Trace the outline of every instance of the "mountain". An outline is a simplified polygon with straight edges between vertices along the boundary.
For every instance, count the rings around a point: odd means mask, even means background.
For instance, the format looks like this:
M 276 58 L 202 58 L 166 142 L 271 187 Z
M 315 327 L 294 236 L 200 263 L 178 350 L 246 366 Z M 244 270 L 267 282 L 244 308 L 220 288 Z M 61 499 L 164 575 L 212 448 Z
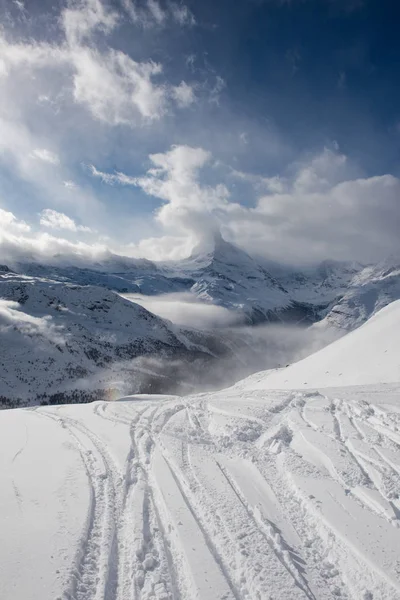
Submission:
M 312 297 L 301 298 L 301 294 L 293 294 L 261 264 L 241 249 L 225 240 L 218 233 L 210 250 L 195 249 L 191 257 L 185 260 L 159 263 L 110 255 L 101 261 L 90 262 L 80 259 L 55 256 L 46 264 L 35 261 L 19 261 L 11 266 L 18 273 L 81 285 L 95 285 L 123 293 L 138 293 L 146 295 L 155 295 L 168 293 L 187 292 L 202 301 L 219 305 L 242 314 L 248 323 L 273 322 L 302 322 L 309 325 L 318 318 L 320 298 L 316 292 Z M 326 299 L 322 301 L 325 308 Z
M 278 333 L 265 336 L 261 330 L 257 336 L 248 328 L 234 327 L 211 331 L 179 327 L 114 292 L 98 286 L 76 284 L 14 273 L 6 267 L 0 274 L 0 406 L 4 407 L 89 401 L 100 398 L 110 398 L 123 394 L 145 392 L 164 392 L 184 393 L 190 390 L 222 387 L 261 368 L 281 364 L 289 354 L 297 352 L 302 340 L 280 343 Z
M 13 405 L 81 401 L 107 396 L 149 391 L 184 393 L 190 390 L 223 387 L 258 370 L 285 365 L 312 352 L 347 332 L 356 329 L 383 307 L 400 298 L 400 263 L 394 256 L 376 265 L 364 266 L 358 264 L 327 261 L 316 266 L 299 269 L 263 263 L 217 235 L 211 248 L 197 248 L 188 259 L 176 262 L 160 263 L 108 255 L 97 261 L 88 261 L 78 257 L 54 256 L 48 265 L 33 260 L 0 267 L 0 405 Z M 208 330 L 196 329 L 195 317 L 192 327 L 178 326 L 153 314 L 122 296 L 128 289 L 154 296 L 176 291 L 190 294 L 196 302 L 223 307 L 240 315 L 242 325 L 213 327 Z M 267 323 L 270 329 L 252 327 L 262 323 Z M 301 328 L 278 328 L 282 325 L 293 324 Z
M 131 391 L 158 390 L 157 386 L 178 388 L 184 377 L 181 371 L 196 361 L 204 363 L 227 351 L 222 342 L 200 332 L 183 331 L 139 306 L 106 289 L 92 286 L 84 286 L 4 272 L 0 276 L 0 354 L 1 376 L 0 397 L 5 405 L 87 400 L 125 389 Z M 175 377 L 163 371 L 163 361 L 175 367 Z
M 189 396 L 135 395 L 112 402 L 99 401 L 84 405 L 44 406 L 0 412 L 0 487 L 1 491 L 0 598 L 16 600 L 57 599 L 168 600 L 172 598 L 230 600 L 270 599 L 275 600 L 400 600 L 399 546 L 400 474 L 399 400 L 400 390 L 399 349 L 400 302 L 395 302 L 376 314 L 366 324 L 306 360 L 280 372 L 259 374 L 229 389 Z
M 245 315 L 250 323 L 285 320 L 299 320 L 304 317 L 304 307 L 293 301 L 285 288 L 251 257 L 241 249 L 234 245 L 225 241 L 221 235 L 216 235 L 211 251 L 201 252 L 195 249 L 190 258 L 175 265 L 176 272 L 180 272 L 194 282 L 188 290 L 203 302 L 210 302 L 239 312 Z
M 293 299 L 302 302 L 314 304 L 321 307 L 321 309 L 326 308 L 329 303 L 336 300 L 346 292 L 351 282 L 364 267 L 359 263 L 350 261 L 350 262 L 326 260 L 316 265 L 298 268 L 263 261 L 270 272 L 285 288 Z
M 331 305 L 323 321 L 317 325 L 320 327 L 329 327 L 344 331 L 350 331 L 361 325 L 383 307 L 400 298 L 400 260 L 391 257 L 375 265 L 367 266 L 354 275 L 338 300 Z

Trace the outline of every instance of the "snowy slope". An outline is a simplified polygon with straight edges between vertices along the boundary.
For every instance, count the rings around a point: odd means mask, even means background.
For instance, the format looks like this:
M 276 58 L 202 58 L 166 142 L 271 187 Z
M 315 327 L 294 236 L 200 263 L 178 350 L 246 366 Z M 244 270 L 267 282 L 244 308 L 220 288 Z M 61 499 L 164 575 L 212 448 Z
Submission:
M 398 336 L 400 321 L 400 301 L 383 309 L 365 325 L 311 357 L 282 371 L 259 374 L 221 392 L 186 397 L 137 395 L 111 402 L 11 410 L 0 413 L 0 482 L 0 598 L 16 600 L 54 599 L 77 600 L 230 600 L 376 600 L 400 600 L 400 434 L 400 380 Z M 320 391 L 292 391 L 272 387 L 296 387 L 300 374 Z
M 284 369 L 256 374 L 237 385 L 245 389 L 295 389 L 329 387 L 396 382 L 400 381 L 400 299 L 383 308 L 368 320 L 365 324 L 324 348 L 318 352 Z
M 134 396 L 121 401 L 4 411 L 0 414 L 0 526 L 2 534 L 0 549 L 0 598 L 16 600 L 56 599 L 75 600 L 338 600 L 400 600 L 399 529 L 400 502 L 400 384 L 370 387 L 340 388 L 324 393 L 233 389 L 184 399 L 171 396 Z

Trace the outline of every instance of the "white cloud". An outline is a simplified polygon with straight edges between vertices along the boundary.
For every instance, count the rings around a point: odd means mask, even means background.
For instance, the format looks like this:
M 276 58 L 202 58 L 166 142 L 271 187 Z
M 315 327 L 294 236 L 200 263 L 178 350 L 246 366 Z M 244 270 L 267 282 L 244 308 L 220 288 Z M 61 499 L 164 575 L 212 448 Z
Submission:
M 0 163 L 5 166 L 16 180 L 22 180 L 31 184 L 32 196 L 36 193 L 40 198 L 41 205 L 46 199 L 50 204 L 65 205 L 70 206 L 73 200 L 75 209 L 80 216 L 92 215 L 94 211 L 101 212 L 101 206 L 91 191 L 87 189 L 83 190 L 76 186 L 75 193 L 71 196 L 71 189 L 64 185 L 64 181 L 69 181 L 69 172 L 60 164 L 55 168 L 50 169 L 48 159 L 55 161 L 57 155 L 53 153 L 43 155 L 40 151 L 41 159 L 36 154 L 37 150 L 45 146 L 44 141 L 36 136 L 33 136 L 28 126 L 23 123 L 0 117 Z
M 195 95 L 193 87 L 187 84 L 186 82 L 182 81 L 179 85 L 172 88 L 172 95 L 175 100 L 178 106 L 184 108 L 190 106 L 195 100 Z
M 145 28 L 154 27 L 154 26 L 163 27 L 170 23 L 174 23 L 181 26 L 191 26 L 195 25 L 196 21 L 194 16 L 188 7 L 184 4 L 171 1 L 166 2 L 164 6 L 157 0 L 148 0 L 140 4 L 135 0 L 122 0 L 122 4 L 130 17 L 133 23 L 137 24 Z
M 94 213 L 99 220 L 104 208 L 88 186 L 72 184 L 76 178 L 75 169 L 81 145 L 84 152 L 96 154 L 97 150 L 95 139 L 100 138 L 102 144 L 107 143 L 108 127 L 100 128 L 98 124 L 133 127 L 151 124 L 172 111 L 188 105 L 192 97 L 191 87 L 183 82 L 178 86 L 171 85 L 163 74 L 162 65 L 146 59 L 137 61 L 127 54 L 113 47 L 112 38 L 108 37 L 121 23 L 122 15 L 116 13 L 109 3 L 98 0 L 78 0 L 66 4 L 57 21 L 59 29 L 56 40 L 50 43 L 20 36 L 18 28 L 0 27 L 0 76 L 2 92 L 0 96 L 0 165 L 16 183 L 13 187 L 13 200 L 21 202 L 19 180 L 31 185 L 30 204 L 49 205 L 62 210 L 73 202 L 75 213 L 85 220 Z M 166 3 L 165 10 L 177 10 L 178 5 Z
M 154 78 L 159 76 L 162 72 L 162 67 L 159 63 L 147 62 L 138 63 L 122 52 L 111 50 L 107 53 L 102 54 L 92 49 L 81 47 L 72 51 L 71 56 L 75 70 L 73 81 L 73 92 L 75 101 L 85 106 L 91 112 L 92 116 L 111 125 L 135 125 L 142 119 L 154 120 L 162 117 L 167 110 L 168 90 L 167 86 L 154 83 Z
M 147 5 L 148 9 L 154 20 L 157 24 L 161 24 L 165 21 L 166 17 L 166 13 L 165 12 L 161 7 L 158 1 L 156 0 L 147 0 Z
M 10 212 L 0 209 L 0 249 L 5 262 L 8 256 L 16 258 L 31 255 L 45 261 L 58 254 L 91 259 L 107 255 L 108 249 L 124 255 L 140 256 L 156 260 L 175 259 L 188 256 L 196 245 L 209 242 L 216 230 L 221 230 L 224 236 L 254 254 L 259 254 L 271 259 L 296 263 L 316 261 L 326 258 L 371 261 L 399 251 L 398 222 L 398 199 L 400 195 L 400 180 L 390 175 L 370 177 L 354 176 L 355 171 L 346 158 L 337 151 L 327 150 L 290 169 L 291 176 L 265 179 L 262 189 L 258 180 L 249 175 L 248 180 L 260 193 L 253 206 L 245 206 L 233 201 L 226 186 L 219 184 L 208 185 L 204 182 L 209 174 L 215 179 L 216 172 L 210 153 L 201 148 L 174 145 L 168 152 L 150 155 L 151 167 L 143 177 L 134 177 L 120 173 L 103 173 L 92 167 L 91 173 L 108 185 L 132 185 L 161 200 L 162 204 L 155 214 L 154 231 L 158 232 L 158 237 L 146 237 L 138 243 L 125 245 L 110 238 L 98 238 L 101 243 L 86 243 L 79 240 L 79 233 L 88 230 L 64 214 L 49 208 L 41 212 L 41 225 L 56 230 L 70 231 L 75 239 L 71 241 L 41 232 L 30 234 L 30 227 Z
M 117 13 L 106 8 L 100 0 L 81 0 L 80 2 L 64 9 L 61 15 L 60 22 L 64 35 L 64 40 L 57 44 L 33 42 L 10 42 L 0 30 L 0 72 L 1 76 L 22 75 L 25 70 L 25 78 L 32 82 L 34 74 L 54 69 L 61 84 L 63 96 L 70 94 L 71 89 L 75 103 L 86 108 L 94 118 L 112 125 L 124 124 L 134 126 L 139 124 L 144 120 L 158 120 L 174 105 L 184 108 L 194 100 L 193 88 L 184 82 L 174 87 L 162 79 L 162 65 L 151 60 L 136 61 L 127 54 L 106 44 L 98 45 L 96 41 L 95 33 L 109 34 L 119 24 L 119 17 Z M 153 20 L 162 20 L 163 11 L 156 0 L 148 0 L 147 9 L 152 15 Z M 36 93 L 40 103 L 50 102 L 49 94 L 42 89 Z M 42 82 L 44 87 L 48 87 L 51 80 L 48 76 L 37 80 L 38 85 Z M 180 14 L 178 5 L 171 4 L 169 10 L 174 10 L 174 14 Z M 17 97 L 18 102 L 25 100 Z
M 78 238 L 72 241 L 44 232 L 36 232 L 29 235 L 29 231 L 21 232 L 7 228 L 3 229 L 0 223 L 0 250 L 3 263 L 11 265 L 19 261 L 34 260 L 41 262 L 54 264 L 54 261 L 60 260 L 61 262 L 67 259 L 70 264 L 96 260 L 99 260 L 109 255 L 109 250 L 105 244 L 81 242 Z
M 167 153 L 149 155 L 153 165 L 144 177 L 134 178 L 121 173 L 111 174 L 101 173 L 92 166 L 92 173 L 108 184 L 122 184 L 140 187 L 145 193 L 163 200 L 164 204 L 156 212 L 155 221 L 169 234 L 161 237 L 142 240 L 138 245 L 129 247 L 131 252 L 154 259 L 177 258 L 188 254 L 193 247 L 201 242 L 208 242 L 214 235 L 215 229 L 219 227 L 219 216 L 235 209 L 236 204 L 229 202 L 229 192 L 225 185 L 219 184 L 212 186 L 200 184 L 200 172 L 211 159 L 211 154 L 203 149 L 184 146 L 173 146 Z
M 230 212 L 229 192 L 225 185 L 207 186 L 200 183 L 200 171 L 211 159 L 210 153 L 201 148 L 193 148 L 186 146 L 173 146 L 169 151 L 163 154 L 154 154 L 149 156 L 154 166 L 147 172 L 146 176 L 137 179 L 136 184 L 146 193 L 161 199 L 166 202 L 157 212 L 156 218 L 162 226 L 172 231 L 182 231 L 189 232 L 196 240 L 210 234 L 215 220 L 213 214 L 218 210 Z
M 190 293 L 172 293 L 154 296 L 150 296 L 134 294 L 126 294 L 123 296 L 142 306 L 151 312 L 178 325 L 185 327 L 192 327 L 195 322 L 198 329 L 211 329 L 217 327 L 224 327 L 236 325 L 243 322 L 244 318 L 241 313 L 208 303 L 199 301 L 197 297 Z
M 22 12 L 25 10 L 25 3 L 20 0 L 13 0 L 13 2 L 18 9 Z
M 73 190 L 77 188 L 77 186 L 74 182 L 70 180 L 65 180 L 67 181 L 63 181 L 63 183 L 64 187 L 70 190 Z
M 209 99 L 210 103 L 215 103 L 213 104 L 219 105 L 221 93 L 226 86 L 226 82 L 224 80 L 221 76 L 216 76 L 214 85 L 213 86 L 210 91 L 209 95 Z
M 200 182 L 200 172 L 208 166 L 212 157 L 203 149 L 184 146 L 175 146 L 165 153 L 150 156 L 153 166 L 144 177 L 134 178 L 120 173 L 112 175 L 96 172 L 107 183 L 121 183 L 138 186 L 146 193 L 161 199 L 165 202 L 155 215 L 163 233 L 159 238 L 144 239 L 138 245 L 129 247 L 132 253 L 157 259 L 176 258 L 189 254 L 195 244 L 207 239 L 220 227 L 226 236 L 249 251 L 272 259 L 293 262 L 319 261 L 325 258 L 342 259 L 375 260 L 400 249 L 398 233 L 398 199 L 400 195 L 400 180 L 390 175 L 362 178 L 342 153 L 327 149 L 292 168 L 290 177 L 274 177 L 264 178 L 239 172 L 233 174 L 247 180 L 262 194 L 252 208 L 232 201 L 227 186 L 219 184 L 210 187 Z
M 55 165 L 59 165 L 60 161 L 58 155 L 55 153 L 43 148 L 44 149 L 37 148 L 35 149 L 34 149 L 31 155 L 32 157 L 37 158 L 45 162 Z
M 124 185 L 137 185 L 138 179 L 134 177 L 132 177 L 120 172 L 117 172 L 113 174 L 106 173 L 98 170 L 94 165 L 89 165 L 88 167 L 92 175 L 100 179 L 105 183 L 111 185 L 117 184 Z
M 89 232 L 92 230 L 88 227 L 76 224 L 76 223 L 73 219 L 64 214 L 52 209 L 44 209 L 40 214 L 40 224 L 41 226 L 53 229 L 61 229 L 68 230 L 74 232 L 80 231 L 81 232 Z
M 183 4 L 171 1 L 169 4 L 169 9 L 172 17 L 178 24 L 192 26 L 196 24 L 196 21 L 194 16 L 187 6 Z
M 220 184 L 213 186 L 202 185 L 199 180 L 200 171 L 211 159 L 211 154 L 201 148 L 193 148 L 186 146 L 173 146 L 169 151 L 163 154 L 153 154 L 149 157 L 153 165 L 144 177 L 131 177 L 122 173 L 107 174 L 99 171 L 92 165 L 91 171 L 94 176 L 101 178 L 104 183 L 111 184 L 133 185 L 140 188 L 147 194 L 165 201 L 156 213 L 156 220 L 161 227 L 167 230 L 172 237 L 173 243 L 168 235 L 160 239 L 156 247 L 161 243 L 163 247 L 162 256 L 176 257 L 182 247 L 187 248 L 213 235 L 217 220 L 214 213 L 218 211 L 229 211 L 231 206 L 228 201 L 229 193 L 227 187 Z M 140 253 L 149 250 L 155 259 L 158 254 L 158 249 L 154 255 L 151 249 L 154 240 L 144 240 L 140 245 Z M 181 237 L 177 245 L 175 241 Z
M 81 0 L 81 1 L 65 9 L 62 13 L 61 18 L 67 41 L 71 47 L 79 45 L 86 39 L 90 38 L 93 32 L 97 30 L 105 33 L 109 33 L 114 29 L 118 21 L 118 14 L 114 11 L 110 11 L 105 8 L 101 0 Z
M 54 324 L 51 316 L 36 317 L 23 311 L 23 307 L 17 302 L 0 299 L 0 332 L 3 334 L 11 331 L 15 337 L 15 330 L 19 331 L 22 335 L 30 337 L 35 336 L 42 336 L 54 343 L 64 345 L 65 341 L 62 335 L 62 327 Z
M 0 230 L 5 229 L 13 233 L 21 233 L 30 231 L 30 226 L 26 223 L 24 221 L 18 220 L 14 214 L 5 210 L 0 208 Z

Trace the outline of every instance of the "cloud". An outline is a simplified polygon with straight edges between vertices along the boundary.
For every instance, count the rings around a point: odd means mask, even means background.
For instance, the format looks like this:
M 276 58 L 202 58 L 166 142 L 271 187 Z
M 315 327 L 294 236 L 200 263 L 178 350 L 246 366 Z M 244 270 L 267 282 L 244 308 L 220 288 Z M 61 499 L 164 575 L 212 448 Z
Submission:
M 177 258 L 189 253 L 197 243 L 208 241 L 217 229 L 221 229 L 227 238 L 237 243 L 251 253 L 277 260 L 295 263 L 318 261 L 327 258 L 343 260 L 352 259 L 363 261 L 375 260 L 400 250 L 398 232 L 399 214 L 400 180 L 392 175 L 363 177 L 344 155 L 334 146 L 291 166 L 288 176 L 264 177 L 231 170 L 231 175 L 241 178 L 253 187 L 257 195 L 254 206 L 246 206 L 233 201 L 228 187 L 224 184 L 206 185 L 199 178 L 213 164 L 210 153 L 201 148 L 193 148 L 186 146 L 174 146 L 165 153 L 149 155 L 153 165 L 144 177 L 131 177 L 122 173 L 110 174 L 92 171 L 107 184 L 121 183 L 140 187 L 145 193 L 160 199 L 164 202 L 155 217 L 163 234 L 158 238 L 150 238 L 130 247 L 131 252 L 141 256 L 148 254 L 154 259 Z
M 70 190 L 73 190 L 77 188 L 77 186 L 74 182 L 70 180 L 65 180 L 67 181 L 63 181 L 63 183 L 64 187 Z
M 184 108 L 190 106 L 195 100 L 195 95 L 193 87 L 192 87 L 183 81 L 177 86 L 173 87 L 171 92 L 178 106 Z
M 240 324 L 244 322 L 244 317 L 239 313 L 227 309 L 223 307 L 199 301 L 192 293 L 172 293 L 155 296 L 147 296 L 136 294 L 124 294 L 124 297 L 142 306 L 151 312 L 176 324 L 185 327 L 195 327 L 199 329 L 211 329 L 217 327 L 226 327 Z
M 215 82 L 209 93 L 209 99 L 210 103 L 215 103 L 213 104 L 219 105 L 220 101 L 220 97 L 222 92 L 226 86 L 226 83 L 222 77 L 217 75 L 215 79 Z
M 26 223 L 24 221 L 18 220 L 14 214 L 5 210 L 0 208 L 0 229 L 5 229 L 13 233 L 21 233 L 30 231 L 30 226 Z
M 60 164 L 60 160 L 57 154 L 45 149 L 35 148 L 37 149 L 34 149 L 31 155 L 32 157 L 37 158 L 43 161 L 54 165 L 58 165 Z
M 149 156 L 152 166 L 143 177 L 132 177 L 119 172 L 112 174 L 102 172 L 91 166 L 91 173 L 107 184 L 119 184 L 139 187 L 148 195 L 153 196 L 163 201 L 163 205 L 156 211 L 155 217 L 157 224 L 169 234 L 161 237 L 142 240 L 138 245 L 129 246 L 129 251 L 156 260 L 160 258 L 179 258 L 183 253 L 187 255 L 194 246 L 200 243 L 207 243 L 214 238 L 215 230 L 219 228 L 218 214 L 229 213 L 236 205 L 229 202 L 229 191 L 225 185 L 219 184 L 212 186 L 200 183 L 200 172 L 211 160 L 211 154 L 204 149 L 185 146 L 173 146 L 165 153 L 153 154 Z
M 70 184 L 66 186 L 64 182 L 69 182 L 70 171 L 59 161 L 58 153 L 45 149 L 44 140 L 38 135 L 34 135 L 26 124 L 17 120 L 4 118 L 0 116 L 0 165 L 8 170 L 14 180 L 19 182 L 24 181 L 28 182 L 30 186 L 29 190 L 32 199 L 36 193 L 41 206 L 52 203 L 70 206 L 72 201 L 78 214 L 85 216 L 101 212 L 100 204 L 90 189 L 83 189 L 76 185 L 72 196 Z
M 105 183 L 111 185 L 117 184 L 124 185 L 138 185 L 138 178 L 132 177 L 120 172 L 116 172 L 113 174 L 106 173 L 99 170 L 93 165 L 89 165 L 88 168 L 92 175 L 100 179 Z
M 75 103 L 84 107 L 90 112 L 93 118 L 111 125 L 125 124 L 131 126 L 137 126 L 143 120 L 158 120 L 173 107 L 184 108 L 194 101 L 194 93 L 192 87 L 182 81 L 179 86 L 171 85 L 162 78 L 163 68 L 161 64 L 150 60 L 137 61 L 127 54 L 106 44 L 98 44 L 96 34 L 100 33 L 107 37 L 118 25 L 121 20 L 117 12 L 107 9 L 100 0 L 82 0 L 77 3 L 64 9 L 61 14 L 60 23 L 64 39 L 58 43 L 32 42 L 11 42 L 0 30 L 0 74 L 4 77 L 11 77 L 15 72 L 21 75 L 26 69 L 26 76 L 31 79 L 34 72 L 56 70 L 64 95 L 71 92 Z M 148 0 L 147 9 L 155 20 L 162 19 L 162 10 L 156 0 Z M 179 5 L 171 4 L 169 9 L 172 14 L 178 15 L 186 13 Z M 37 96 L 43 100 L 49 98 L 48 94 L 41 92 Z M 49 78 L 44 77 L 44 84 L 48 85 Z
M 196 22 L 194 15 L 186 5 L 172 1 L 162 4 L 157 0 L 147 0 L 141 3 L 135 0 L 122 0 L 122 4 L 132 22 L 146 28 L 158 26 L 163 27 L 170 23 L 174 23 L 181 26 L 194 26 Z
M 58 212 L 52 209 L 44 209 L 40 214 L 40 225 L 47 228 L 56 229 L 61 229 L 68 230 L 74 232 L 80 231 L 83 232 L 89 232 L 92 230 L 88 227 L 76 224 L 75 221 L 63 213 Z
M 160 121 L 163 117 L 188 106 L 195 100 L 195 84 L 169 82 L 160 63 L 141 56 L 139 60 L 115 47 L 116 39 L 113 35 L 123 22 L 123 15 L 109 3 L 98 0 L 79 0 L 62 4 L 64 7 L 54 21 L 54 14 L 46 13 L 40 16 L 47 19 L 48 31 L 39 39 L 23 35 L 22 25 L 10 16 L 9 27 L 0 27 L 0 77 L 2 92 L 0 99 L 0 167 L 7 174 L 2 179 L 1 191 L 8 194 L 7 182 L 12 181 L 12 200 L 22 205 L 28 189 L 33 214 L 47 206 L 64 209 L 74 203 L 74 210 L 84 220 L 95 215 L 98 221 L 105 210 L 103 204 L 81 179 L 75 169 L 86 155 L 96 155 L 102 145 L 110 146 L 111 127 L 130 128 L 149 126 Z M 184 18 L 176 15 L 186 12 L 183 4 L 166 3 L 164 9 L 168 11 L 170 21 Z M 34 15 L 28 18 L 33 24 Z
M 158 120 L 167 112 L 171 99 L 180 108 L 186 107 L 195 100 L 193 89 L 183 81 L 178 87 L 159 80 L 163 70 L 162 64 L 150 60 L 138 62 L 122 51 L 111 48 L 100 50 L 85 42 L 93 42 L 92 35 L 96 30 L 108 35 L 117 25 L 120 18 L 115 11 L 108 11 L 100 0 L 82 0 L 78 6 L 65 9 L 62 14 L 62 22 L 68 48 L 69 61 L 74 70 L 73 79 L 73 95 L 76 102 L 85 106 L 91 113 L 94 118 L 112 125 L 137 125 L 140 119 L 151 120 Z M 167 17 L 167 13 L 161 7 L 157 0 L 147 0 L 147 12 L 156 23 L 162 24 Z M 170 4 L 169 14 L 176 16 L 186 14 L 178 5 Z M 134 11 L 134 5 L 129 3 L 130 8 Z
M 114 11 L 108 11 L 100 0 L 82 0 L 63 10 L 61 20 L 67 41 L 70 46 L 79 46 L 85 39 L 89 39 L 94 31 L 100 31 L 104 33 L 109 33 L 114 29 L 118 22 L 118 14 Z
M 342 260 L 353 259 L 363 261 L 376 260 L 400 249 L 396 232 L 398 221 L 398 199 L 400 191 L 400 180 L 390 175 L 370 177 L 356 176 L 357 170 L 348 164 L 348 159 L 338 151 L 326 150 L 299 167 L 291 178 L 281 178 L 277 189 L 259 197 L 254 208 L 242 210 L 228 225 L 229 233 L 239 244 L 243 244 L 251 252 L 269 256 L 274 259 L 296 262 L 317 261 L 324 257 Z
M 75 71 L 73 82 L 73 92 L 75 101 L 85 106 L 91 113 L 93 117 L 111 125 L 136 125 L 140 119 L 154 120 L 159 119 L 166 113 L 168 100 L 168 89 L 166 85 L 154 83 L 153 79 L 161 74 L 163 68 L 159 63 L 149 62 L 138 63 L 122 52 L 111 50 L 106 54 L 101 54 L 94 50 L 86 48 L 74 49 L 72 54 Z
M 65 260 L 66 256 L 71 263 L 89 260 L 96 260 L 107 256 L 111 253 L 104 243 L 82 241 L 78 238 L 78 234 L 87 234 L 92 231 L 87 227 L 78 225 L 68 216 L 50 209 L 42 211 L 40 219 L 40 224 L 45 227 L 66 231 L 74 235 L 74 240 L 68 240 L 48 233 L 35 230 L 28 224 L 9 211 L 0 208 L 0 251 L 3 263 L 8 264 L 12 266 L 20 261 L 37 260 L 45 263 L 60 259 Z
M 49 341 L 56 344 L 64 344 L 65 341 L 62 335 L 62 327 L 54 324 L 51 316 L 36 317 L 23 312 L 21 305 L 17 302 L 0 299 L 0 332 L 3 336 L 9 332 L 12 334 L 12 343 L 15 343 L 15 329 L 24 336 L 31 338 L 38 336 L 46 338 Z
M 96 242 L 88 243 L 76 239 L 72 241 L 61 237 L 57 237 L 46 232 L 35 233 L 28 236 L 28 232 L 20 233 L 0 228 L 0 249 L 2 257 L 2 261 L 6 264 L 12 265 L 21 261 L 23 262 L 29 260 L 52 264 L 60 260 L 61 262 L 67 259 L 72 264 L 79 264 L 82 262 L 99 260 L 109 256 L 110 252 L 106 245 Z

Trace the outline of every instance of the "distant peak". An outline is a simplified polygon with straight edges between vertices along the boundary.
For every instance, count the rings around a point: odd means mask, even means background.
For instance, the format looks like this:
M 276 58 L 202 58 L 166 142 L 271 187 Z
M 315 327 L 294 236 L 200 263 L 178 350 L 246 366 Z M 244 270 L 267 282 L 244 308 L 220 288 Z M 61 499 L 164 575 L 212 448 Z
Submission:
M 225 247 L 231 245 L 223 238 L 219 229 L 215 228 L 208 233 L 206 237 L 201 240 L 193 249 L 191 254 L 191 258 L 201 255 L 208 254 L 214 254 Z

